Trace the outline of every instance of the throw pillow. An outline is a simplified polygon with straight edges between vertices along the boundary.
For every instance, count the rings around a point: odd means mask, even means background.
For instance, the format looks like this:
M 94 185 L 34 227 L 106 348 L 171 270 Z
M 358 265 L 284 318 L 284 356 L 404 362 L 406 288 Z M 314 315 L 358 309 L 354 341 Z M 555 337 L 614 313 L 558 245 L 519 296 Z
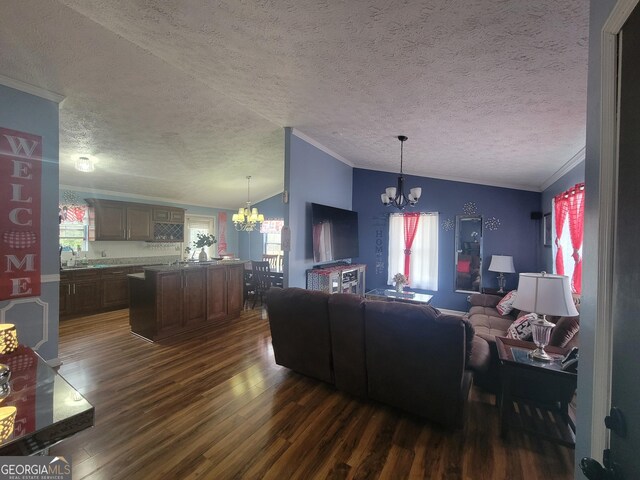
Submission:
M 556 324 L 551 333 L 549 344 L 551 346 L 565 347 L 569 343 L 579 330 L 579 315 L 574 317 L 561 317 Z
M 531 321 L 535 320 L 537 316 L 534 312 L 523 316 L 516 320 L 512 324 L 508 329 L 507 334 L 507 338 L 517 339 L 522 340 L 529 340 L 532 336 L 532 332 Z
M 457 271 L 463 273 L 469 273 L 470 271 L 471 265 L 471 261 L 469 260 L 460 260 L 459 258 L 457 266 Z
M 516 298 L 517 290 L 512 290 L 497 304 L 496 308 L 501 315 L 506 315 L 510 313 L 513 309 L 513 304 Z

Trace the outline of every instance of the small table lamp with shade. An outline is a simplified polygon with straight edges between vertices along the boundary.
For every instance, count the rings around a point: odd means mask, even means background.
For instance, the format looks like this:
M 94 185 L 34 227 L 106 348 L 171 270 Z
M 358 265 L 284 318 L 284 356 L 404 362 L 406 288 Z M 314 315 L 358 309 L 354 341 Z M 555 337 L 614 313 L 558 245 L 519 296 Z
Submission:
M 507 273 L 515 273 L 514 265 L 512 256 L 504 255 L 492 255 L 491 262 L 488 270 L 494 272 L 499 272 L 498 281 L 499 289 L 498 293 L 504 293 L 504 289 L 506 282 L 504 274 Z
M 551 331 L 555 325 L 546 320 L 546 315 L 563 316 L 577 316 L 578 312 L 573 301 L 569 276 L 542 273 L 520 273 L 516 298 L 513 304 L 514 308 L 543 316 L 531 322 L 534 343 L 537 348 L 530 354 L 533 359 L 541 361 L 550 361 L 553 359 L 544 350 L 549 341 Z

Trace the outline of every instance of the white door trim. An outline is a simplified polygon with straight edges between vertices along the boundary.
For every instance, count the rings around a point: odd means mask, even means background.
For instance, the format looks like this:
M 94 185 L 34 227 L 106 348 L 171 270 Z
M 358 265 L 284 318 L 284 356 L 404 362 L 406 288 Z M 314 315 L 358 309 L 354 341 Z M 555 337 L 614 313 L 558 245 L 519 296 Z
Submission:
M 618 67 L 618 37 L 624 24 L 640 0 L 618 0 L 604 26 L 601 33 L 601 109 L 599 201 L 598 228 L 598 249 L 600 253 L 598 265 L 595 337 L 592 401 L 591 456 L 599 459 L 608 444 L 608 432 L 604 425 L 604 419 L 610 408 L 612 359 L 612 342 L 613 338 L 611 317 L 613 292 L 613 273 L 617 187 L 619 122 L 618 93 Z

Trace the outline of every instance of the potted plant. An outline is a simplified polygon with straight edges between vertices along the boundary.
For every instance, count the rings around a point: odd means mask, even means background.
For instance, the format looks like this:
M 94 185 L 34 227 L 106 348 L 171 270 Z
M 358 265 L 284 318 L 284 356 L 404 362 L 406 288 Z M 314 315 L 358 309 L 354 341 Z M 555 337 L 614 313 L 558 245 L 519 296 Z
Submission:
M 200 248 L 201 250 L 199 254 L 199 261 L 207 261 L 207 255 L 205 251 L 204 252 L 204 247 L 209 247 L 218 242 L 215 237 L 215 236 L 210 234 L 198 233 L 197 238 L 193 243 L 196 249 Z

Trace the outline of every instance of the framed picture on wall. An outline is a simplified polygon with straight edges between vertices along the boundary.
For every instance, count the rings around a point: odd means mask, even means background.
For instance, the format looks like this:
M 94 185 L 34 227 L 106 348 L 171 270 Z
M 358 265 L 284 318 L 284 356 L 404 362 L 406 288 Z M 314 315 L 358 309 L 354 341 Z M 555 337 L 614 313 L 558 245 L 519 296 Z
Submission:
M 543 223 L 543 241 L 545 247 L 552 247 L 552 218 L 551 213 L 546 213 L 548 214 L 544 214 Z

